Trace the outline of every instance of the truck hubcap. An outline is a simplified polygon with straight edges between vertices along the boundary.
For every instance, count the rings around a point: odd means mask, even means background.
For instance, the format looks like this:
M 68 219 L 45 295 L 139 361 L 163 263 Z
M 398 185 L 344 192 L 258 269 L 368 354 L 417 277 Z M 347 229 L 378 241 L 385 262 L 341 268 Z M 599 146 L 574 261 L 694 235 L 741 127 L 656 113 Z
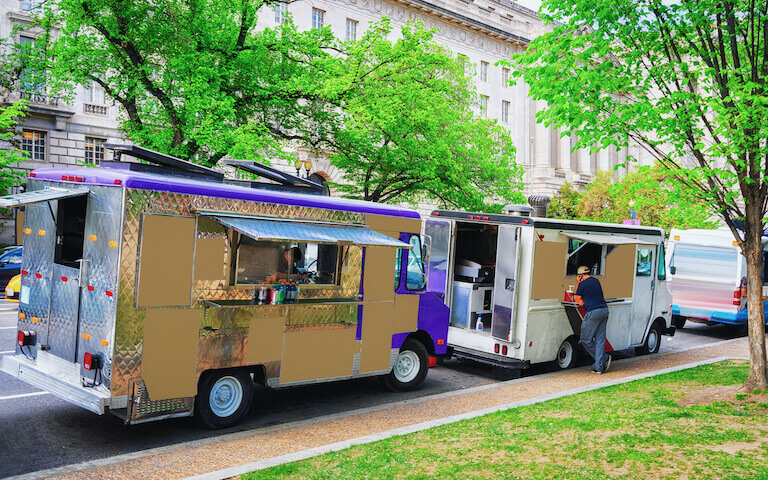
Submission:
M 399 382 L 406 383 L 415 379 L 418 374 L 420 366 L 420 361 L 418 356 L 415 352 L 408 350 L 400 352 L 397 358 L 394 368 L 394 373 L 395 377 Z
M 243 390 L 239 381 L 235 377 L 229 376 L 221 378 L 213 385 L 209 399 L 209 404 L 212 412 L 219 417 L 227 417 L 231 415 L 238 409 L 242 402 L 243 396 Z

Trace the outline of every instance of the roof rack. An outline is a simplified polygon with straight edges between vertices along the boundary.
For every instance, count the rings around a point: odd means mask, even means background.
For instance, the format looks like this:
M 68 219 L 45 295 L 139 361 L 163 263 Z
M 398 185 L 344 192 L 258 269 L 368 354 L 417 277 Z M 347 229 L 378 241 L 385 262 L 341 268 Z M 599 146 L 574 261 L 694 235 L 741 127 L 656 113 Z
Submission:
M 126 145 L 105 143 L 103 147 L 115 151 L 115 161 L 102 161 L 102 166 L 110 168 L 172 175 L 247 186 L 253 188 L 294 192 L 319 195 L 329 195 L 328 189 L 323 185 L 310 180 L 301 178 L 254 161 L 229 159 L 223 160 L 222 163 L 253 174 L 276 183 L 259 182 L 244 180 L 234 180 L 226 179 L 224 173 L 216 170 L 136 145 Z M 132 162 L 125 162 L 120 160 L 122 153 L 153 164 L 149 165 Z

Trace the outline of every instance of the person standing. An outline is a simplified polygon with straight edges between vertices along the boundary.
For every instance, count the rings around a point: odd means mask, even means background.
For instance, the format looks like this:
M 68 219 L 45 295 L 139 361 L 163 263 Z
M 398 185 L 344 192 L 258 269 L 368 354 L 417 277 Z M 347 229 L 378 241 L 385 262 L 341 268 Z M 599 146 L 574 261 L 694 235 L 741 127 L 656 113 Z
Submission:
M 585 266 L 579 266 L 577 270 L 577 289 L 574 296 L 576 303 L 585 307 L 586 314 L 582 323 L 580 335 L 582 345 L 594 360 L 592 372 L 598 374 L 604 373 L 609 369 L 611 357 L 605 351 L 606 329 L 609 313 L 600 282 L 589 274 L 591 270 Z

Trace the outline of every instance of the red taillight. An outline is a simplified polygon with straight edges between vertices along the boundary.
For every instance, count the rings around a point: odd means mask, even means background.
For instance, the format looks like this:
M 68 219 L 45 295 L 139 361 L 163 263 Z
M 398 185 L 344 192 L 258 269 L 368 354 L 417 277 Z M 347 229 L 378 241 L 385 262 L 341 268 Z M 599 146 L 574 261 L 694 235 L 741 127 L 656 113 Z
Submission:
M 33 172 L 29 174 L 29 177 L 33 177 L 32 178 L 36 177 L 36 173 Z
M 524 224 L 528 224 L 528 220 L 522 220 L 521 223 Z
M 487 217 L 482 217 L 482 220 L 489 220 L 489 217 L 485 216 Z
M 732 300 L 733 305 L 739 305 L 741 304 L 742 290 L 740 287 L 739 289 L 735 290 L 733 294 L 733 302 Z
M 36 341 L 36 331 L 19 331 L 17 338 L 17 343 L 19 347 L 35 345 Z
M 115 179 L 114 182 L 115 185 L 121 185 L 121 180 L 119 179 Z
M 113 292 L 108 290 L 106 290 L 105 293 L 105 295 L 111 297 L 113 296 Z
M 23 270 L 22 268 L 21 273 L 23 275 L 27 275 L 28 273 L 28 271 L 27 270 Z
M 83 177 L 77 176 L 79 177 L 75 177 L 75 180 L 78 182 L 82 182 L 84 181 L 84 177 Z
M 498 354 L 500 350 L 500 346 L 499 344 L 495 344 L 494 347 L 494 353 L 497 353 Z
M 507 355 L 508 351 L 508 348 L 505 344 L 502 348 L 501 352 L 503 355 Z
M 40 273 L 35 273 L 35 277 L 39 279 L 43 277 L 42 276 Z
M 84 353 L 83 366 L 86 370 L 99 370 L 102 366 L 101 355 L 97 353 L 98 354 Z
M 432 215 L 435 216 L 439 216 L 439 213 L 437 212 L 433 212 Z
M 94 286 L 88 285 L 87 288 L 88 291 L 93 291 L 95 290 Z
M 73 181 L 75 180 L 75 176 L 71 175 L 66 177 L 68 181 Z
M 62 175 L 61 179 L 65 181 L 67 180 L 67 176 L 66 175 Z
M 68 278 L 69 277 L 63 276 L 61 278 L 62 283 L 63 282 L 67 282 Z

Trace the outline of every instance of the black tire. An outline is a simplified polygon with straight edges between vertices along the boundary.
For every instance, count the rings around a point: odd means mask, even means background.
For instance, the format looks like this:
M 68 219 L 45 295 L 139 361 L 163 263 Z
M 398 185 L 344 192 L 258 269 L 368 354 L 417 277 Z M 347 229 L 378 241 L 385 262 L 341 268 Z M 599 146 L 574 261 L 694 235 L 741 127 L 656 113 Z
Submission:
M 672 315 L 671 322 L 673 326 L 677 329 L 682 329 L 684 326 L 686 322 L 686 317 L 684 317 L 677 315 Z
M 652 325 L 645 340 L 643 345 L 639 347 L 635 347 L 635 351 L 637 355 L 644 355 L 656 353 L 659 351 L 662 335 L 662 330 L 658 320 L 652 324 Z
M 247 413 L 250 407 L 253 395 L 253 382 L 247 370 L 237 369 L 208 372 L 201 377 L 198 387 L 198 394 L 195 400 L 195 413 L 198 421 L 207 428 L 214 429 L 228 428 L 240 423 Z
M 556 366 L 559 370 L 565 370 L 576 366 L 579 360 L 578 339 L 574 336 L 565 339 L 558 349 L 556 358 L 554 362 Z
M 400 352 L 391 372 L 381 377 L 385 384 L 389 389 L 395 392 L 399 392 L 412 391 L 420 387 L 426 377 L 429 366 L 428 352 L 422 343 L 412 338 L 408 338 L 404 342 L 400 350 Z

